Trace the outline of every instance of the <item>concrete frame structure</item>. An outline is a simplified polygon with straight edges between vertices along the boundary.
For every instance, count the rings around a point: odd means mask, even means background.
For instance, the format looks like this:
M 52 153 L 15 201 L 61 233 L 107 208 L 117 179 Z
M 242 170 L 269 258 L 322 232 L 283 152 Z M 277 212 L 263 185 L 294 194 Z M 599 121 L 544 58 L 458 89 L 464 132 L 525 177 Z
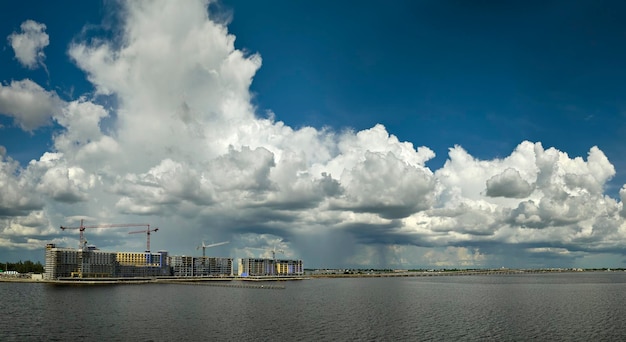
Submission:
M 139 277 L 162 276 L 170 275 L 170 270 L 167 262 L 168 258 L 167 251 L 159 251 L 155 253 L 145 252 L 117 252 L 116 255 L 117 268 L 116 272 L 116 276 L 121 277 Z
M 276 274 L 280 276 L 283 275 L 303 275 L 304 273 L 303 263 L 302 260 L 284 260 L 276 260 Z
M 304 270 L 302 260 L 276 259 L 277 260 L 260 258 L 243 258 L 239 260 L 238 271 L 238 276 L 299 276 L 304 274 Z
M 217 257 L 203 257 L 181 256 L 169 256 L 169 264 L 172 270 L 172 275 L 180 277 L 191 277 L 214 276 L 233 276 L 233 258 Z
M 128 277 L 150 277 L 163 276 L 192 277 L 233 276 L 234 270 L 233 258 L 214 257 L 168 256 L 168 252 L 160 251 L 155 253 L 143 252 L 109 252 L 101 251 L 92 246 L 86 249 L 59 248 L 52 244 L 47 244 L 45 254 L 45 270 L 44 279 L 51 280 L 68 277 L 87 278 Z M 304 270 L 302 260 L 247 258 L 239 259 L 238 276 L 300 276 L 304 274 Z
M 66 248 L 58 248 L 53 244 L 46 245 L 45 266 L 45 270 L 44 279 L 55 279 L 61 277 L 110 277 L 114 275 L 116 263 L 115 253 L 99 251 L 93 248 L 89 248 L 85 250 Z
M 167 263 L 167 251 L 160 251 L 156 253 L 126 253 L 106 252 L 98 250 L 94 247 L 90 247 L 85 250 L 66 248 L 58 248 L 53 244 L 48 244 L 46 247 L 44 279 L 55 279 L 65 277 L 92 278 L 119 277 L 140 277 L 170 275 L 169 267 Z

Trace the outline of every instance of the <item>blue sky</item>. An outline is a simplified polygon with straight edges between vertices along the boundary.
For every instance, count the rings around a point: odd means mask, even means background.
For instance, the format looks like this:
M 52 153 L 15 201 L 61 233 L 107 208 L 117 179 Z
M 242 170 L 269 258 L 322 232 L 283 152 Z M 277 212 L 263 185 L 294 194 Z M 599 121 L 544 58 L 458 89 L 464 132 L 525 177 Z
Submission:
M 626 52 L 622 45 L 626 36 L 626 26 L 619 15 L 625 7 L 617 2 L 577 2 L 499 1 L 400 1 L 384 6 L 372 1 L 365 1 L 359 5 L 323 1 L 315 6 L 286 1 L 252 4 L 236 1 L 228 4 L 233 7 L 232 31 L 237 33 L 237 46 L 262 53 L 264 63 L 252 86 L 261 108 L 274 110 L 286 123 L 296 126 L 303 125 L 366 128 L 380 122 L 402 140 L 431 147 L 438 155 L 432 164 L 439 168 L 445 159 L 449 147 L 459 144 L 480 158 L 505 157 L 521 140 L 539 141 L 574 155 L 584 155 L 591 146 L 598 145 L 615 165 L 623 154 L 619 137 L 624 133 L 624 103 L 620 98 L 626 89 L 622 81 L 626 75 Z
M 0 53 L 0 144 L 3 148 L 0 206 L 0 259 L 40 258 L 45 242 L 74 245 L 77 238 L 57 229 L 83 218 L 90 222 L 147 222 L 163 228 L 152 237 L 153 245 L 176 254 L 194 254 L 196 244 L 230 240 L 214 252 L 231 257 L 258 256 L 258 248 L 282 247 L 288 257 L 301 258 L 310 266 L 343 267 L 463 267 L 622 266 L 626 236 L 623 205 L 626 164 L 623 160 L 624 102 L 626 67 L 626 26 L 620 16 L 626 6 L 616 1 L 477 1 L 315 2 L 271 2 L 225 1 L 208 5 L 199 0 L 178 5 L 155 1 L 142 3 L 26 1 L 0 4 L 0 35 L 6 38 Z M 143 243 L 120 232 L 94 231 L 94 242 L 104 249 L 138 250 Z M 19 39 L 36 45 L 14 45 Z

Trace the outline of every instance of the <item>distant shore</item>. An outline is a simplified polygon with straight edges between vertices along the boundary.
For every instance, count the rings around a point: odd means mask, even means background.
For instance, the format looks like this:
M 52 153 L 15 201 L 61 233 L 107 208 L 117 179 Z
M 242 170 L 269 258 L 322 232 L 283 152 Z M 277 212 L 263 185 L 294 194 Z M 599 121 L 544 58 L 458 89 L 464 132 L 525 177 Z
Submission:
M 21 276 L 0 276 L 0 282 L 37 283 L 43 283 L 61 285 L 101 285 L 124 284 L 160 284 L 226 282 L 235 281 L 258 282 L 270 282 L 303 280 L 319 278 L 372 278 L 395 277 L 423 277 L 456 276 L 506 275 L 536 274 L 551 273 L 609 272 L 625 272 L 621 269 L 614 270 L 608 269 L 494 269 L 492 270 L 449 270 L 417 271 L 376 271 L 340 272 L 318 271 L 299 276 L 250 276 L 190 277 L 146 277 L 92 278 L 61 278 L 53 280 L 44 280 L 40 274 L 32 278 Z
M 602 270 L 563 269 L 495 269 L 493 270 L 464 270 L 422 271 L 403 271 L 399 272 L 395 271 L 385 272 L 378 272 L 374 271 L 370 272 L 365 271 L 355 272 L 333 273 L 320 273 L 307 275 L 312 278 L 349 278 L 372 277 L 425 277 L 448 276 L 494 275 L 532 274 L 548 273 L 583 272 L 597 272 Z

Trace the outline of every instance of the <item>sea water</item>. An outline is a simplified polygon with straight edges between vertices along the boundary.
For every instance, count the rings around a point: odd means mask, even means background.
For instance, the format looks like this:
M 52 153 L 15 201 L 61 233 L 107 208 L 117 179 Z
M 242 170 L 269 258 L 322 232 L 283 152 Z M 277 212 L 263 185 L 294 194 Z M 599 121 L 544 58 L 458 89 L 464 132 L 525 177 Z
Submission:
M 201 285 L 163 284 L 75 286 L 62 286 L 39 283 L 0 283 L 1 322 L 0 341 L 486 341 L 522 341 L 526 340 L 575 341 L 626 340 L 626 272 L 581 272 L 574 273 L 383 278 L 325 278 L 283 282 L 284 289 L 222 287 Z

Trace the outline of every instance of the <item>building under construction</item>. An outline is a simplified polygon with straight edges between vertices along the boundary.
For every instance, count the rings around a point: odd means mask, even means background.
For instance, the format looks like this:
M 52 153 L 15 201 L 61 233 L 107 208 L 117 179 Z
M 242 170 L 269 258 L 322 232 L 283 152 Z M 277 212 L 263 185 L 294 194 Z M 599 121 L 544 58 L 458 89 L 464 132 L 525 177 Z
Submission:
M 296 276 L 304 274 L 304 270 L 302 260 L 273 259 L 251 258 L 244 258 L 239 260 L 238 271 L 238 276 Z
M 101 251 L 92 246 L 82 249 L 63 248 L 57 247 L 53 244 L 47 244 L 45 255 L 45 271 L 44 278 L 49 280 L 67 277 L 78 278 L 136 277 L 148 277 L 170 275 L 170 271 L 167 261 L 167 251 L 161 251 L 154 253 L 146 252 L 134 253 Z
M 210 244 L 202 243 L 197 249 L 202 248 L 202 257 L 173 256 L 169 257 L 167 251 L 150 252 L 150 238 L 151 232 L 156 232 L 159 228 L 151 228 L 150 224 L 138 223 L 85 225 L 82 218 L 79 226 L 61 226 L 62 231 L 70 229 L 79 231 L 79 249 L 63 248 L 58 248 L 53 244 L 46 245 L 45 266 L 45 278 L 50 280 L 68 277 L 75 278 L 140 277 L 170 276 L 185 277 L 224 276 L 233 276 L 233 258 L 205 257 L 206 249 L 227 244 L 228 241 Z M 95 246 L 88 246 L 84 233 L 86 229 L 107 228 L 119 228 L 122 227 L 143 227 L 144 229 L 137 231 L 129 232 L 129 234 L 146 233 L 146 251 L 142 253 L 122 252 L 106 252 L 98 250 Z
M 171 268 L 173 276 L 182 277 L 193 277 L 216 276 L 233 276 L 233 259 L 224 257 L 203 257 L 181 256 L 171 256 L 169 259 L 169 264 Z
M 146 252 L 105 252 L 92 247 L 77 249 L 57 247 L 53 244 L 47 244 L 45 255 L 45 271 L 44 278 L 50 280 L 62 278 L 93 278 L 148 277 L 165 276 L 190 277 L 233 276 L 233 258 L 217 257 L 169 256 L 165 250 L 154 253 Z M 238 276 L 300 276 L 304 274 L 303 264 L 302 260 L 244 258 L 239 260 L 238 271 Z

